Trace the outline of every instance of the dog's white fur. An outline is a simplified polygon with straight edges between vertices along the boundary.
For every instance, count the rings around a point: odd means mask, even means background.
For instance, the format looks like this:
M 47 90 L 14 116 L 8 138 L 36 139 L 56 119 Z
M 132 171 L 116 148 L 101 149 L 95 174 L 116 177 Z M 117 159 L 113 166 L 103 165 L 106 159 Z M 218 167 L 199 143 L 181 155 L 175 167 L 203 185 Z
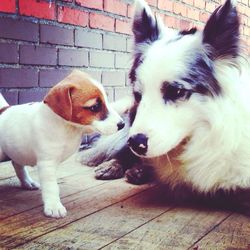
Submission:
M 136 80 L 133 84 L 133 90 L 141 93 L 142 97 L 137 109 L 135 119 L 128 133 L 132 137 L 138 134 L 144 134 L 148 138 L 146 155 L 138 155 L 153 166 L 159 179 L 173 187 L 179 184 L 187 184 L 199 192 L 211 192 L 221 189 L 227 190 L 239 188 L 250 188 L 250 70 L 248 61 L 239 56 L 230 55 L 230 47 L 227 55 L 220 55 L 211 59 L 210 55 L 215 51 L 209 44 L 204 44 L 203 37 L 203 32 L 199 31 L 180 37 L 177 31 L 162 28 L 160 23 L 160 33 L 158 39 L 135 42 L 134 55 L 142 54 L 142 60 L 136 71 Z M 182 77 L 190 70 L 190 64 L 197 60 L 197 55 L 209 64 L 213 64 L 213 74 L 221 90 L 221 94 L 214 96 L 198 94 L 194 92 L 189 99 L 172 102 L 164 102 L 161 89 L 163 82 L 181 81 Z M 141 18 L 143 11 L 149 16 L 151 27 L 155 26 L 156 22 L 153 14 L 144 0 L 136 0 L 134 23 L 138 23 L 134 30 L 135 38 L 140 35 L 140 26 L 143 34 L 143 29 L 148 31 L 149 27 L 144 27 Z M 109 145 L 108 138 L 104 139 L 96 146 L 100 152 L 103 145 Z M 187 80 L 180 83 L 187 89 L 193 89 Z M 233 9 L 237 1 L 227 1 L 227 6 L 232 3 Z M 120 141 L 124 146 L 124 136 L 120 136 Z M 94 154 L 94 149 L 89 149 L 89 155 Z M 214 18 L 219 16 L 221 8 L 214 16 Z M 213 25 L 220 25 L 218 18 Z M 179 149 L 180 145 L 185 140 L 186 144 Z M 232 44 L 232 50 L 236 48 L 237 44 Z M 235 14 L 229 16 L 227 18 L 235 18 Z M 230 39 L 224 41 L 226 47 Z M 233 36 L 233 31 L 226 34 Z M 229 29 L 231 24 L 226 24 Z M 109 153 L 108 158 L 113 155 Z
M 146 46 L 144 60 L 137 72 L 138 81 L 134 88 L 143 89 L 142 99 L 138 108 L 135 120 L 130 130 L 130 137 L 139 133 L 148 135 L 148 149 L 146 154 L 147 158 L 159 157 L 174 149 L 183 139 L 190 138 L 180 157 L 181 167 L 169 170 L 169 165 L 168 161 L 164 163 L 155 160 L 153 164 L 158 171 L 160 178 L 174 185 L 185 182 L 202 192 L 206 192 L 218 189 L 233 189 L 237 187 L 250 188 L 250 82 L 249 66 L 246 60 L 242 62 L 230 58 L 218 59 L 214 62 L 215 76 L 224 94 L 215 98 L 193 94 L 189 100 L 175 104 L 171 103 L 165 105 L 160 90 L 163 81 L 172 82 L 187 71 L 190 59 L 195 57 L 196 50 L 203 54 L 206 59 L 208 52 L 202 41 L 202 32 L 192 35 L 186 35 L 182 39 L 165 45 L 169 40 L 174 39 L 176 35 L 168 33 L 151 45 Z M 150 13 L 145 2 L 140 0 L 137 6 L 136 13 L 145 8 Z M 182 83 L 189 90 L 188 83 Z
M 95 120 L 92 124 L 88 125 L 79 124 L 67 121 L 55 113 L 48 105 L 43 102 L 11 106 L 0 115 L 0 161 L 11 159 L 17 175 L 23 187 L 27 189 L 36 189 L 40 186 L 31 179 L 25 167 L 26 165 L 33 166 L 37 165 L 44 205 L 44 212 L 46 216 L 58 218 L 66 216 L 66 210 L 60 201 L 59 190 L 56 178 L 56 169 L 59 164 L 76 152 L 80 144 L 83 134 L 90 131 L 98 131 L 105 134 L 110 134 L 117 131 L 117 125 L 121 120 L 120 116 L 110 107 L 105 93 L 102 86 L 93 79 L 89 77 L 89 81 L 99 89 L 104 97 L 109 116 L 106 120 L 102 121 Z M 5 107 L 7 103 L 0 94 L 1 102 L 1 107 Z

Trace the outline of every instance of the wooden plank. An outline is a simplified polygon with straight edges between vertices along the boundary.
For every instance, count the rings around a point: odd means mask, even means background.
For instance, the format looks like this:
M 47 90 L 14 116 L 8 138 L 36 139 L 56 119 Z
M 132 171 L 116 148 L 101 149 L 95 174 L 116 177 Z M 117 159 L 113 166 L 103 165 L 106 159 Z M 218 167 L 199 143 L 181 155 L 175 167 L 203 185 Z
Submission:
M 8 162 L 1 162 L 0 165 L 0 180 L 1 180 L 11 177 L 15 176 L 15 172 L 13 166 L 12 166 L 10 161 L 6 161 Z
M 115 180 L 92 188 L 66 197 L 62 199 L 64 205 L 65 205 L 69 212 L 68 216 L 58 220 L 44 217 L 42 213 L 42 207 L 38 207 L 0 221 L 0 247 L 9 249 L 25 243 L 65 225 L 69 224 L 99 210 L 118 202 L 146 189 L 151 185 L 135 186 L 127 183 L 123 180 Z
M 66 226 L 36 239 L 31 242 L 17 248 L 26 250 L 33 249 L 39 250 L 46 249 L 97 249 L 119 238 L 163 213 L 171 208 L 168 203 L 167 203 L 161 199 L 161 193 L 158 187 L 154 187 L 147 190 L 97 212 Z M 118 185 L 116 189 L 120 188 Z
M 0 181 L 0 219 L 3 219 L 25 211 L 42 205 L 41 195 L 40 191 L 29 191 L 23 190 L 19 187 L 20 185 L 18 179 L 15 177 L 13 177 L 8 179 Z M 97 185 L 104 183 L 104 181 L 96 180 L 94 178 L 94 173 L 92 168 L 85 167 L 71 159 L 71 160 L 60 166 L 60 170 L 58 172 L 58 182 L 60 187 L 61 193 L 61 198 Z M 36 172 L 31 173 L 32 178 L 37 179 Z
M 5 197 L 0 199 L 0 208 L 1 206 L 0 215 L 1 220 L 9 217 L 23 212 L 42 205 L 41 193 L 40 190 L 32 191 L 23 190 L 19 188 L 11 188 L 9 187 Z M 68 177 L 60 178 L 58 182 L 60 187 L 61 193 L 61 198 L 71 195 L 76 193 L 105 183 L 105 181 L 95 180 L 92 172 L 87 174 L 84 170 L 84 175 L 80 174 Z
M 250 248 L 250 218 L 239 214 L 234 214 L 231 216 L 217 227 L 214 228 L 214 230 L 201 239 L 193 246 L 189 249 L 197 248 L 198 249 L 211 249 L 222 250 L 226 249 L 249 250 Z
M 200 210 L 193 208 L 178 207 L 167 212 L 154 219 L 148 223 L 136 229 L 130 233 L 111 243 L 102 249 L 151 249 L 149 250 L 158 249 L 156 250 L 162 249 L 181 250 L 186 249 L 202 236 L 227 217 L 229 213 L 220 211 Z M 209 249 L 208 247 L 203 249 Z
M 120 202 L 89 216 L 77 221 L 72 224 L 33 240 L 33 241 L 18 248 L 28 250 L 34 249 L 38 250 L 47 249 L 98 249 L 102 248 L 107 249 L 178 249 L 182 250 L 187 248 L 217 224 L 221 222 L 229 213 L 206 210 L 200 210 L 182 207 L 174 208 L 166 201 L 162 199 L 163 190 L 156 187 L 129 198 L 127 200 Z

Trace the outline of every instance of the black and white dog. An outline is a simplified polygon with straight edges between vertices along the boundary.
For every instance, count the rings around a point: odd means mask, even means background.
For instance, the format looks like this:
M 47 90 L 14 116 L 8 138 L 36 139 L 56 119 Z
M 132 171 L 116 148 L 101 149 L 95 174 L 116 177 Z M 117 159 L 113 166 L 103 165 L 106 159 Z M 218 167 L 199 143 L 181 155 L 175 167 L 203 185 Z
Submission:
M 135 183 L 143 183 L 152 175 L 173 188 L 183 184 L 200 193 L 213 193 L 219 190 L 233 190 L 250 188 L 250 77 L 247 59 L 241 56 L 239 41 L 239 19 L 236 8 L 236 1 L 226 0 L 225 4 L 217 8 L 211 16 L 202 32 L 195 29 L 180 31 L 178 32 L 164 28 L 161 21 L 155 18 L 147 4 L 142 0 L 137 0 L 133 22 L 134 46 L 134 60 L 130 73 L 130 77 L 133 88 L 133 104 L 128 113 L 129 122 L 125 129 L 113 135 L 99 139 L 91 149 L 83 152 L 84 158 L 90 159 L 86 163 L 90 165 L 97 165 L 102 163 L 102 168 L 97 171 L 97 177 L 104 179 L 121 177 L 127 168 L 126 176 L 129 181 Z

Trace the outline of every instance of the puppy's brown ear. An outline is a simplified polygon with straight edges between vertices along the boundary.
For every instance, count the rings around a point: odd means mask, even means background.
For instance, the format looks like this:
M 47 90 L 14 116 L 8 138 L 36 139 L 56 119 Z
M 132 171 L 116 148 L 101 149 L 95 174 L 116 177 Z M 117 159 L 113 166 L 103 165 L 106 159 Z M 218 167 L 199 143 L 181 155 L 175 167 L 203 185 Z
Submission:
M 50 90 L 48 94 L 46 95 L 44 99 L 44 103 L 48 105 L 56 114 L 60 116 L 66 120 L 71 121 L 72 117 L 72 106 L 71 93 L 75 86 L 70 84 L 58 84 Z

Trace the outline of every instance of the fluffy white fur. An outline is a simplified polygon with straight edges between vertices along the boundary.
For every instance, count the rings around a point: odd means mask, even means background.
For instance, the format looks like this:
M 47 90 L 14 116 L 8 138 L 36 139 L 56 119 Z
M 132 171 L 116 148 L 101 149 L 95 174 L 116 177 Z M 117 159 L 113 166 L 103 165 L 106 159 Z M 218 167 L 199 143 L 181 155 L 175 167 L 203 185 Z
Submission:
M 66 210 L 60 201 L 59 190 L 56 177 L 56 170 L 59 164 L 76 152 L 79 147 L 83 134 L 90 131 L 98 131 L 105 134 L 111 134 L 117 131 L 117 125 L 121 120 L 120 116 L 110 107 L 105 93 L 100 84 L 96 83 L 93 79 L 88 79 L 99 88 L 106 101 L 105 105 L 108 109 L 108 118 L 103 121 L 99 121 L 95 120 L 91 125 L 82 125 L 67 121 L 55 113 L 48 105 L 43 102 L 11 106 L 0 115 L 0 161 L 11 159 L 17 175 L 23 188 L 32 190 L 39 188 L 39 185 L 31 179 L 25 167 L 26 165 L 33 166 L 37 165 L 44 205 L 44 212 L 46 216 L 58 218 L 66 216 Z M 6 103 L 1 94 L 1 107 L 5 107 Z
M 240 56 L 238 48 L 239 23 L 235 7 L 236 1 L 226 0 L 224 5 L 215 11 L 206 25 L 204 31 L 187 31 L 182 33 L 163 28 L 161 22 L 155 18 L 144 0 L 137 0 L 133 24 L 133 29 L 135 41 L 134 50 L 134 62 L 130 75 L 134 91 L 141 94 L 141 101 L 135 101 L 136 114 L 129 131 L 129 137 L 133 138 L 140 133 L 147 137 L 147 145 L 141 145 L 148 148 L 145 154 L 137 153 L 131 146 L 131 150 L 146 162 L 152 165 L 158 178 L 173 187 L 181 184 L 185 184 L 200 192 L 213 192 L 219 189 L 232 190 L 239 188 L 250 188 L 250 70 L 248 61 Z M 98 157 L 98 152 L 106 150 L 108 160 L 111 158 L 115 142 L 117 148 L 125 145 L 126 136 L 117 134 L 111 139 L 103 138 L 96 146 L 97 152 L 94 148 L 87 151 L 90 160 L 93 154 L 93 164 Z M 162 87 L 164 83 L 172 85 L 175 81 L 187 90 L 193 91 L 190 98 L 181 98 L 174 101 L 166 101 L 163 97 Z M 206 81 L 206 74 L 198 69 L 207 66 L 206 72 L 210 74 L 217 86 L 212 94 L 196 91 L 196 80 L 207 89 L 212 82 Z M 120 144 L 116 142 L 120 140 Z
M 197 32 L 193 35 L 187 35 L 176 41 L 168 43 L 172 39 L 176 39 L 176 35 L 173 31 L 172 37 L 169 33 L 153 43 L 144 45 L 144 61 L 137 69 L 137 81 L 134 88 L 142 91 L 142 99 L 138 107 L 136 117 L 130 130 L 130 137 L 140 133 L 148 136 L 148 148 L 145 158 L 156 158 L 151 160 L 160 178 L 174 186 L 181 183 L 188 183 L 201 192 L 213 191 L 219 188 L 228 189 L 233 189 L 237 187 L 250 188 L 250 78 L 248 62 L 244 60 L 227 58 L 222 59 L 218 58 L 214 63 L 214 70 L 215 76 L 222 90 L 222 95 L 213 98 L 209 96 L 203 96 L 199 94 L 193 94 L 189 100 L 165 104 L 160 89 L 163 81 L 172 82 L 187 71 L 191 59 L 195 60 L 196 52 L 202 53 L 205 59 L 209 53 L 208 49 L 202 42 L 202 32 Z M 185 139 L 189 140 L 183 151 L 179 156 L 180 166 L 171 168 L 169 161 L 165 158 L 165 164 L 157 158 L 164 155 L 180 144 Z M 149 9 L 145 2 L 140 0 L 135 13 L 140 13 L 143 8 Z M 187 89 L 192 88 L 186 83 L 182 83 Z

